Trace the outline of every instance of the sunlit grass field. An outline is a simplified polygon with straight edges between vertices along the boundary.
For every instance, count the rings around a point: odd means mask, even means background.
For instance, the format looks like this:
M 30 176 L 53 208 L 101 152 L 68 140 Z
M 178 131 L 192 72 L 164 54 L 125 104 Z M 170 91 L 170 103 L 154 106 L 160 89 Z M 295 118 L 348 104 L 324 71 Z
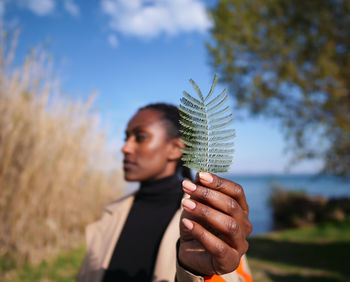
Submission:
M 313 227 L 303 228 L 272 233 L 265 235 L 254 237 L 250 239 L 250 248 L 248 252 L 249 263 L 253 274 L 254 281 L 258 282 L 281 281 L 279 282 L 312 281 L 350 281 L 350 269 L 349 265 L 350 257 L 350 222 L 340 224 L 324 224 Z M 78 272 L 85 253 L 85 248 L 82 246 L 69 252 L 63 253 L 50 261 L 44 262 L 36 266 L 31 266 L 26 264 L 20 268 L 13 268 L 2 258 L 0 265 L 2 271 L 8 270 L 3 282 L 22 281 L 34 282 L 41 281 L 46 282 L 50 281 L 69 282 L 75 281 Z
M 274 281 L 288 282 L 297 281 L 350 281 L 350 224 L 348 220 L 346 223 L 334 224 L 336 223 L 321 224 L 314 227 L 308 227 L 272 233 L 266 235 L 255 237 L 250 239 L 250 248 L 248 252 L 249 261 L 255 280 L 263 282 Z
M 82 246 L 71 251 L 62 253 L 55 258 L 49 261 L 44 261 L 38 265 L 34 266 L 27 263 L 18 268 L 14 268 L 13 265 L 8 263 L 7 258 L 0 259 L 0 277 L 3 277 L 3 282 L 30 281 L 34 282 L 41 281 L 45 282 L 54 281 L 63 282 L 74 281 L 76 280 L 76 276 L 82 261 L 85 254 L 85 247 Z

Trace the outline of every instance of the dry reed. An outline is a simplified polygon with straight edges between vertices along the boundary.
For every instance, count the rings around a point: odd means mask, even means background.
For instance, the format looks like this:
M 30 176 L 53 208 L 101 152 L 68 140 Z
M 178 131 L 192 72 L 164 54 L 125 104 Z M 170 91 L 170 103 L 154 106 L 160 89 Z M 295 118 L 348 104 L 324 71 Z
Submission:
M 122 193 L 123 186 L 122 175 L 115 156 L 108 146 L 104 132 L 100 128 L 98 117 L 91 109 L 93 98 L 83 103 L 63 96 L 54 77 L 51 64 L 44 52 L 36 50 L 27 56 L 23 64 L 15 68 L 12 63 L 15 55 L 15 40 L 7 39 L 5 32 L 1 30 L 0 41 L 0 256 L 6 256 L 17 262 L 28 260 L 35 263 L 56 254 L 64 249 L 74 247 L 83 242 L 83 236 L 85 225 L 99 217 L 105 204 Z

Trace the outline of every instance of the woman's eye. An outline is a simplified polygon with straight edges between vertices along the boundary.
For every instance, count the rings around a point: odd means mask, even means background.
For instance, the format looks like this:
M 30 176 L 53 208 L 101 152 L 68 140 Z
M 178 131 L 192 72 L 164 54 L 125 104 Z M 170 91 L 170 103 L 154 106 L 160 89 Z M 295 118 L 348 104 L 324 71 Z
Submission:
M 144 140 L 148 137 L 146 135 L 140 134 L 135 136 L 137 137 L 135 138 L 137 142 L 145 141 Z

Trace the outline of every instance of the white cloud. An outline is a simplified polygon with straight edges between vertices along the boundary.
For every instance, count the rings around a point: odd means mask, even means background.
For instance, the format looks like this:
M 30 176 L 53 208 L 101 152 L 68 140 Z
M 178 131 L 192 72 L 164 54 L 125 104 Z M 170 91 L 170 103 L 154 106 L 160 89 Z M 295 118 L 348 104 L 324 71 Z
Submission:
M 35 14 L 39 16 L 46 16 L 51 15 L 55 12 L 57 3 L 62 4 L 64 9 L 72 16 L 76 17 L 80 15 L 80 11 L 79 7 L 75 2 L 75 0 L 58 0 L 60 1 L 54 0 L 0 0 L 0 19 L 4 14 L 6 9 L 4 8 L 8 5 L 13 4 L 20 8 L 29 10 Z
M 78 17 L 80 15 L 80 11 L 79 6 L 73 1 L 75 0 L 65 0 L 64 3 L 64 7 L 66 11 L 70 14 L 75 17 Z
M 28 0 L 24 1 L 21 1 L 21 5 L 23 2 L 23 5 L 34 13 L 40 16 L 43 16 L 51 14 L 54 10 L 55 8 L 55 4 L 56 4 L 54 0 Z
M 114 0 L 102 0 L 101 4 L 102 12 L 109 16 L 109 22 L 110 28 L 121 33 L 141 37 L 152 38 L 164 33 L 172 35 L 182 32 L 186 32 L 197 31 L 202 32 L 208 29 L 211 25 L 205 9 L 205 5 L 199 0 Z
M 108 36 L 108 41 L 110 45 L 114 48 L 116 48 L 118 45 L 119 44 L 117 39 L 115 35 L 112 34 Z

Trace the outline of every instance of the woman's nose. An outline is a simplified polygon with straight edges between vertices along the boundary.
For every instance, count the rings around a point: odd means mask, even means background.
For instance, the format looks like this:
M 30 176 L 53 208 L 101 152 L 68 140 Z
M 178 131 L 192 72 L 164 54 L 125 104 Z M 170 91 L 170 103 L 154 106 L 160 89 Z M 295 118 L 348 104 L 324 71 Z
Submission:
M 128 138 L 125 142 L 124 146 L 122 148 L 122 153 L 125 154 L 132 153 L 134 149 L 132 138 Z

